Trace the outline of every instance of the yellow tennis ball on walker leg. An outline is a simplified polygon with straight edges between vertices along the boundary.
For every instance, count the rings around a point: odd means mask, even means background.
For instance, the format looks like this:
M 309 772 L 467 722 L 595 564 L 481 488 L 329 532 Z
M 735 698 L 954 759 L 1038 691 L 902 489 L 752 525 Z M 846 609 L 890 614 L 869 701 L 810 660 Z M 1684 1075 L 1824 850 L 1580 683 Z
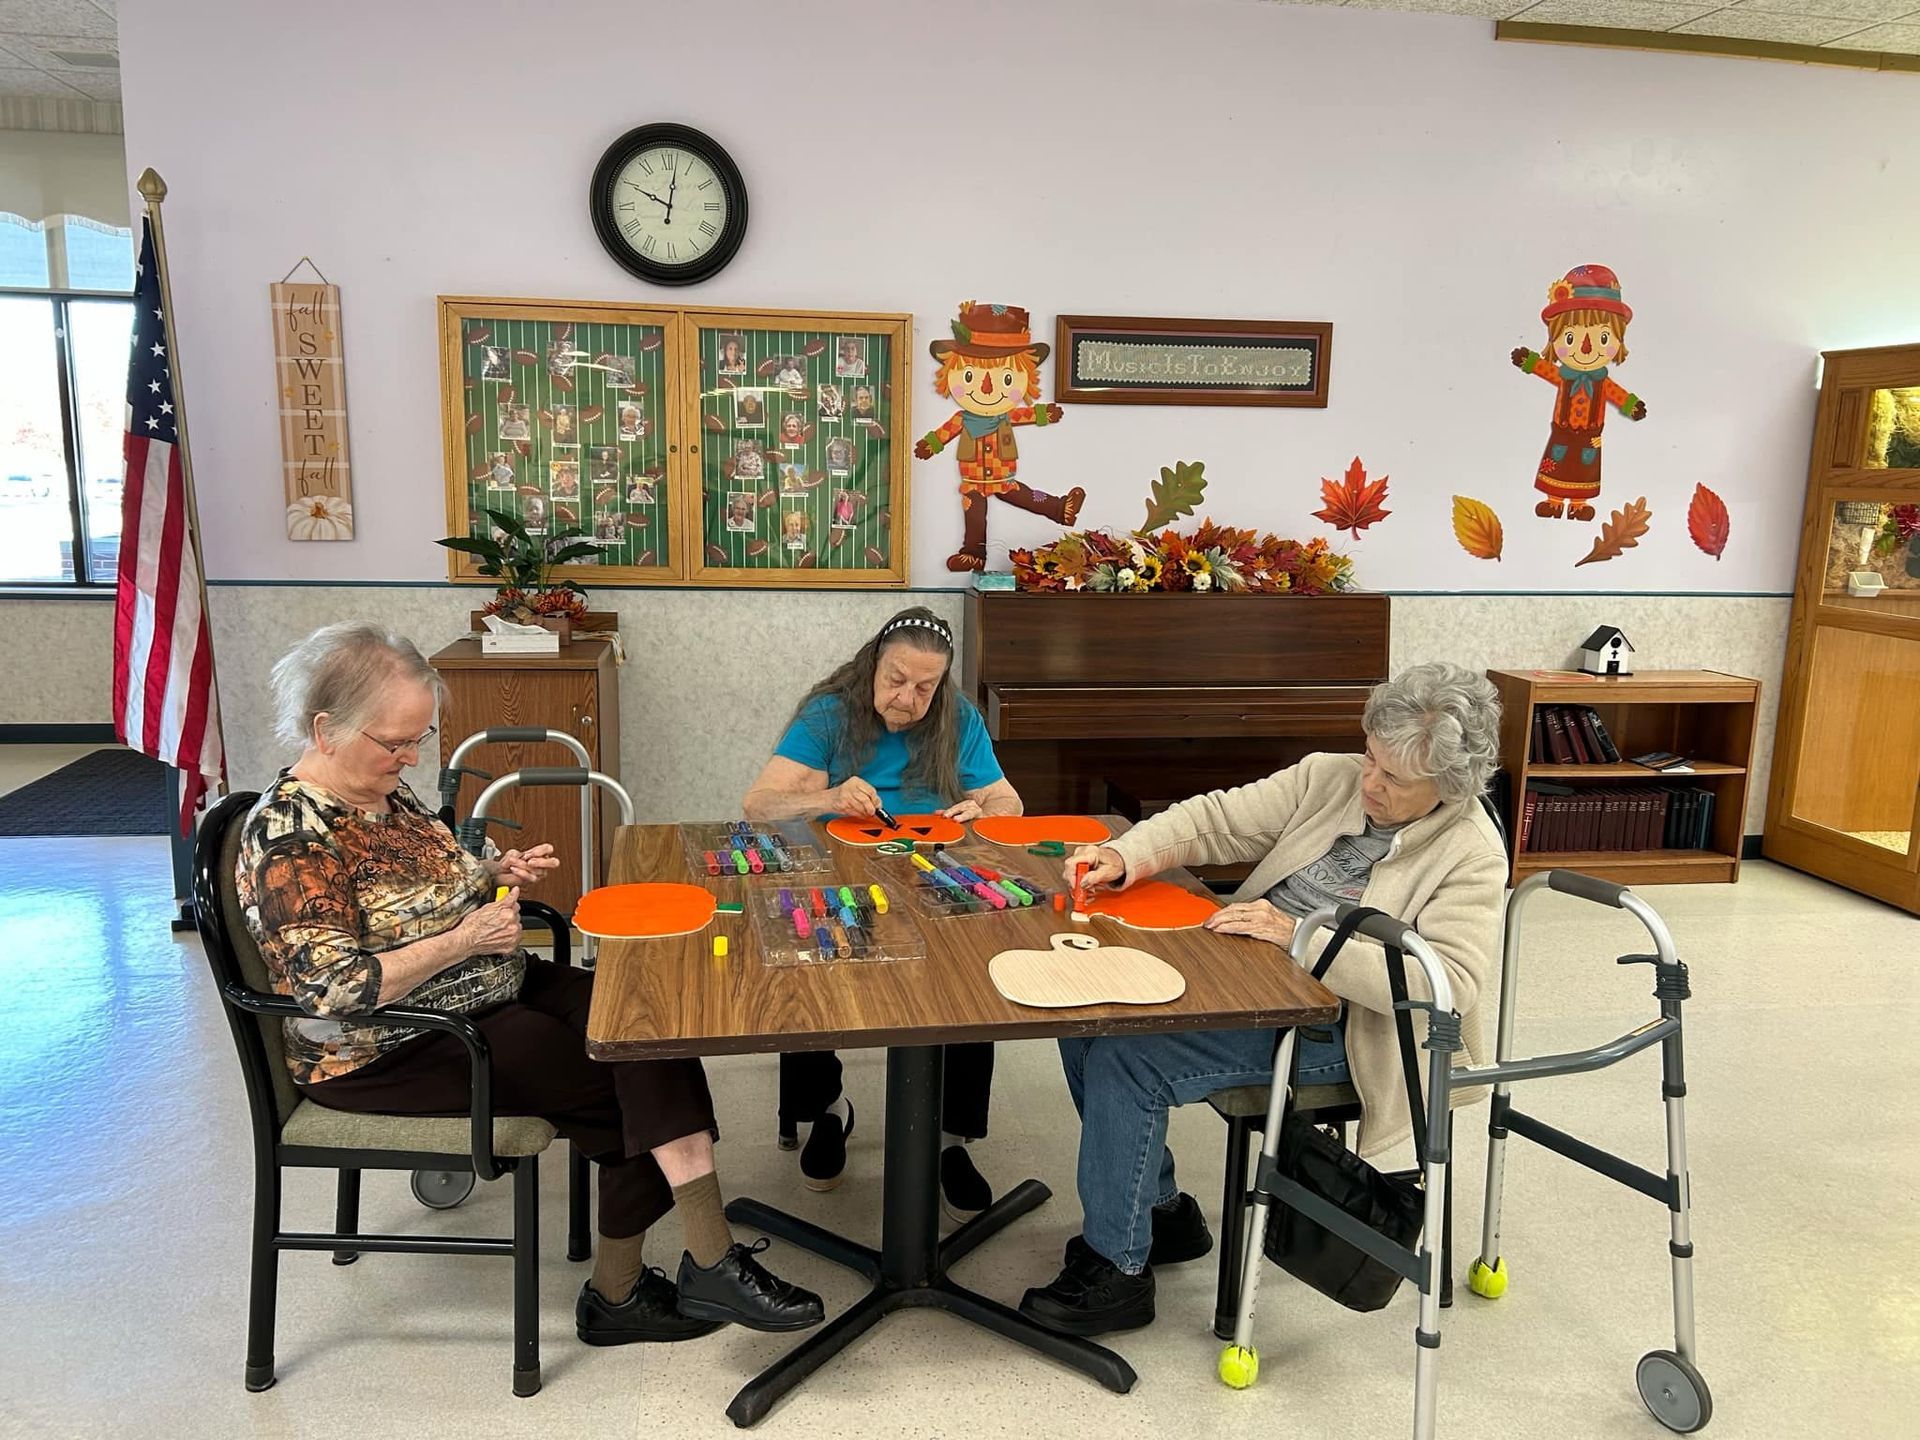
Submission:
M 1223 1350 L 1219 1358 L 1217 1369 L 1220 1380 L 1229 1387 L 1237 1390 L 1248 1388 L 1254 1384 L 1258 1377 L 1259 1363 L 1256 1348 L 1229 1344 Z

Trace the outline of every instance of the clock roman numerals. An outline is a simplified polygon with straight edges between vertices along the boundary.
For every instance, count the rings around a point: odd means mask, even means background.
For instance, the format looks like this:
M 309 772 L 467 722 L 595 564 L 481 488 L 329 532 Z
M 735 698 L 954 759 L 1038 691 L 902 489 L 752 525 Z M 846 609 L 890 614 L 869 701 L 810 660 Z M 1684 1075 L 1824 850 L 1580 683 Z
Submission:
M 643 174 L 651 175 L 653 171 L 653 165 L 647 157 L 643 156 L 638 159 L 637 163 Z
M 641 227 L 641 223 L 637 218 L 628 221 L 621 227 L 624 234 L 631 236 L 637 233 Z
M 642 242 L 640 247 L 643 253 L 649 257 L 653 256 L 656 250 L 658 241 L 657 236 L 647 235 Z
M 710 237 L 715 236 L 719 233 L 717 227 L 710 221 L 702 220 L 699 225 L 699 228 L 702 233 Z

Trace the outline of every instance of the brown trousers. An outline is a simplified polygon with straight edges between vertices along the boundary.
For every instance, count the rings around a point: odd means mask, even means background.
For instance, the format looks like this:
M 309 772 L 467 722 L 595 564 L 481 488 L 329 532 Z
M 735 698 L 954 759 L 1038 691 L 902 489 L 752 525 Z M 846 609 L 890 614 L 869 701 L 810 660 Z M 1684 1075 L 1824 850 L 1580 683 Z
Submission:
M 469 1016 L 489 1042 L 495 1114 L 544 1118 L 599 1165 L 599 1234 L 612 1239 L 641 1234 L 673 1206 L 671 1190 L 650 1150 L 666 1142 L 703 1131 L 718 1135 L 703 1066 L 695 1059 L 601 1062 L 588 1058 L 583 1044 L 594 978 L 587 972 L 531 959 L 519 999 Z M 427 1116 L 465 1115 L 469 1108 L 471 1068 L 465 1048 L 451 1035 L 428 1032 L 350 1073 L 299 1088 L 314 1103 L 345 1111 Z

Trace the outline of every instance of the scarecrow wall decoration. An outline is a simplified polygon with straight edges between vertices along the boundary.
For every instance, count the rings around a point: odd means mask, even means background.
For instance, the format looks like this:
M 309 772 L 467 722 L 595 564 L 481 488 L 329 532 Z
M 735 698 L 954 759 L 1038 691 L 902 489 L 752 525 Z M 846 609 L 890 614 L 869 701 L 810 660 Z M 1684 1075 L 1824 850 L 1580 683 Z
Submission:
M 915 455 L 927 460 L 956 440 L 964 523 L 963 547 L 946 562 L 951 572 L 982 571 L 986 566 L 987 500 L 992 497 L 1065 526 L 1073 525 L 1086 494 L 1077 486 L 1061 497 L 1031 488 L 1017 479 L 1018 450 L 1013 427 L 1026 425 L 1041 426 L 1060 421 L 1064 412 L 1057 403 L 1036 403 L 1040 383 L 1039 370 L 1051 347 L 1033 341 L 1026 309 L 965 301 L 952 327 L 953 339 L 932 342 L 929 350 L 938 364 L 934 389 L 960 407 L 945 423 L 916 442 Z
M 1591 521 L 1600 491 L 1602 432 L 1609 403 L 1634 422 L 1645 418 L 1646 403 L 1619 385 L 1608 372 L 1628 358 L 1623 338 L 1633 312 L 1621 299 L 1620 283 L 1614 272 L 1601 264 L 1578 266 L 1549 286 L 1547 306 L 1540 313 L 1548 328 L 1547 356 L 1521 347 L 1510 352 L 1513 365 L 1554 385 L 1557 392 L 1548 442 L 1537 471 L 1534 487 L 1546 496 L 1535 508 L 1539 517 Z

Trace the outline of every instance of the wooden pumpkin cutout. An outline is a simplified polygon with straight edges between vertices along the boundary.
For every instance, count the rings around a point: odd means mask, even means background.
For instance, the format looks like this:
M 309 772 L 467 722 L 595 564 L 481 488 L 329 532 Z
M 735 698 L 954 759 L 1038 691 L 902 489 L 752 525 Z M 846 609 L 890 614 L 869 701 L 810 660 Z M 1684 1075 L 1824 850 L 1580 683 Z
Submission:
M 900 825 L 895 829 L 876 818 L 841 816 L 827 822 L 827 833 L 833 839 L 849 845 L 869 847 L 891 842 L 945 844 L 957 843 L 965 838 L 965 830 L 959 823 L 939 814 L 895 816 Z
M 1102 946 L 1093 936 L 1079 933 L 1057 933 L 1051 937 L 1049 950 L 1008 950 L 995 955 L 989 963 L 989 974 L 1001 995 L 1014 1004 L 1040 1008 L 1065 1008 L 1112 1003 L 1145 1005 L 1169 1003 L 1185 993 L 1185 977 L 1164 961 L 1145 952 L 1125 947 Z
M 609 940 L 662 938 L 687 934 L 704 928 L 713 916 L 716 902 L 712 893 L 698 886 L 674 883 L 636 883 L 595 888 L 581 898 L 572 921 L 583 934 Z

